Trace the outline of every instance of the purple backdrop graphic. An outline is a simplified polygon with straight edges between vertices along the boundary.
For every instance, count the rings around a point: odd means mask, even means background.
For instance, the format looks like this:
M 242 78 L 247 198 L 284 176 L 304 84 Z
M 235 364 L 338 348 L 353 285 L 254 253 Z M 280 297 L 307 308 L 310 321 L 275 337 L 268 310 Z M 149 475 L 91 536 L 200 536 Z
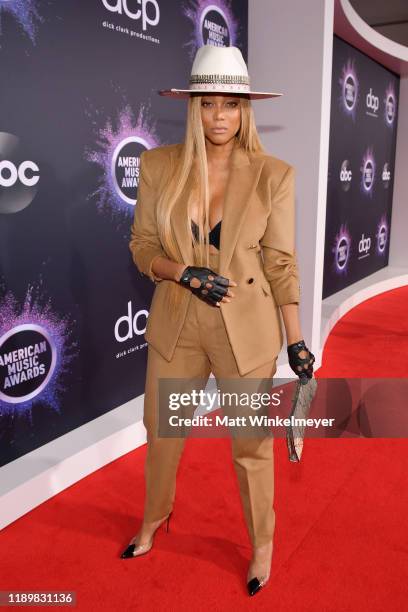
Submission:
M 44 296 L 44 288 L 29 286 L 23 305 L 19 303 L 10 291 L 6 292 L 2 300 L 0 311 L 0 326 L 2 333 L 0 340 L 0 409 L 2 416 L 8 414 L 21 414 L 31 410 L 39 400 L 58 411 L 60 399 L 66 393 L 67 387 L 63 384 L 69 380 L 70 364 L 76 356 L 77 348 L 71 337 L 73 325 L 67 316 L 60 318 L 52 310 L 50 302 L 42 303 L 40 296 Z
M 137 199 L 141 152 L 147 148 L 183 141 L 187 102 L 160 97 L 157 89 L 187 84 L 192 60 L 197 48 L 206 43 L 239 46 L 247 59 L 247 0 L 144 0 L 0 0 L 0 71 L 7 86 L 2 88 L 0 109 L 0 465 L 6 463 L 144 393 L 146 346 L 144 335 L 154 285 L 136 270 L 129 250 L 130 226 Z
M 397 122 L 399 78 L 335 35 L 333 54 L 332 93 L 325 245 L 323 299 L 387 265 L 390 239 L 389 232 L 391 217 Z
M 26 35 L 30 38 L 32 43 L 35 44 L 38 27 L 43 20 L 38 11 L 39 0 L 0 0 L 0 35 L 1 37 L 2 17 L 6 18 L 7 15 L 12 16 L 17 22 Z M 0 40 L 0 48 L 1 46 L 1 38 Z

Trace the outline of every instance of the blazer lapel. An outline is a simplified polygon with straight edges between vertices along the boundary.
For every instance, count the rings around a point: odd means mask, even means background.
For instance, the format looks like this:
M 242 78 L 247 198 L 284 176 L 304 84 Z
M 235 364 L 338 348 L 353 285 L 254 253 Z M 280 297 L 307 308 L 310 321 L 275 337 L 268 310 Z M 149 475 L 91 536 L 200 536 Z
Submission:
M 264 162 L 262 158 L 251 157 L 242 149 L 237 147 L 232 151 L 231 167 L 225 195 L 221 228 L 220 247 L 219 272 L 222 275 L 226 275 L 239 235 L 240 230 L 244 221 L 246 212 L 258 182 Z
M 241 147 L 235 146 L 232 152 L 230 173 L 226 187 L 221 228 L 220 247 L 219 273 L 224 276 L 227 272 L 245 215 L 248 206 L 259 179 L 264 162 L 263 158 L 250 157 Z M 187 209 L 188 193 L 192 186 L 192 176 L 190 175 L 182 194 L 178 200 L 173 211 L 171 222 L 172 226 L 183 262 L 187 265 L 191 265 L 194 260 L 191 231 L 187 226 Z M 178 163 L 179 158 L 183 144 L 171 152 L 173 164 Z

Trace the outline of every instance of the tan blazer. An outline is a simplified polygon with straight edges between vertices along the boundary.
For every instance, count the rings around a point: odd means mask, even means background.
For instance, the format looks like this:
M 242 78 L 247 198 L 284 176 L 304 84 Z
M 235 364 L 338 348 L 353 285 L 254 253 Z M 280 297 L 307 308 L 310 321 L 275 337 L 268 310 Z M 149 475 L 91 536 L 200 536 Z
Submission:
M 221 311 L 240 375 L 244 375 L 278 355 L 283 345 L 283 333 L 279 305 L 300 302 L 299 274 L 295 248 L 295 176 L 293 167 L 276 157 L 261 153 L 251 154 L 236 146 L 232 151 L 230 177 L 225 196 L 221 229 L 219 273 L 238 282 L 231 302 L 221 304 Z M 156 147 L 141 154 L 141 172 L 130 243 L 133 260 L 140 272 L 156 283 L 144 338 L 166 359 L 171 360 L 192 294 L 187 288 L 182 288 L 184 295 L 176 320 L 169 321 L 166 311 L 166 297 L 169 285 L 176 281 L 162 280 L 153 274 L 151 268 L 154 257 L 167 256 L 158 235 L 155 211 L 157 197 L 167 173 L 173 171 L 179 161 L 183 143 Z M 190 178 L 174 209 L 171 223 L 179 250 L 179 263 L 194 265 L 192 238 L 186 227 L 187 199 Z

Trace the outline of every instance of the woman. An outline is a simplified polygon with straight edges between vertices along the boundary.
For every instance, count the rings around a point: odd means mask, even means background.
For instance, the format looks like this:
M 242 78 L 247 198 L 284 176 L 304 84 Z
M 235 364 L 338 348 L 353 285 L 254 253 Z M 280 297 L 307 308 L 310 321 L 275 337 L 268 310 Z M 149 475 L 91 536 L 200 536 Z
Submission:
M 270 381 L 276 371 L 276 361 L 283 343 L 280 309 L 285 326 L 291 367 L 300 377 L 311 378 L 314 356 L 306 347 L 301 334 L 298 311 L 300 286 L 295 252 L 294 217 L 294 171 L 289 164 L 265 153 L 256 130 L 250 99 L 276 96 L 281 94 L 250 91 L 246 64 L 238 48 L 206 45 L 198 50 L 194 61 L 188 90 L 161 90 L 161 94 L 189 98 L 185 142 L 144 151 L 141 156 L 141 172 L 130 247 L 136 267 L 156 283 L 145 336 L 148 343 L 148 354 L 143 421 L 147 431 L 146 494 L 143 525 L 124 551 L 121 558 L 131 558 L 148 552 L 152 546 L 154 533 L 163 522 L 169 521 L 175 499 L 176 473 L 185 439 L 158 435 L 160 417 L 157 396 L 159 379 L 184 379 L 187 386 L 198 379 L 206 381 L 212 370 L 219 386 L 225 388 L 232 380 Z M 267 583 L 270 573 L 275 516 L 273 508 L 274 477 L 273 439 L 270 435 L 247 437 L 239 436 L 232 438 L 232 451 L 246 523 L 253 548 L 253 553 L 247 576 L 248 593 L 252 595 Z

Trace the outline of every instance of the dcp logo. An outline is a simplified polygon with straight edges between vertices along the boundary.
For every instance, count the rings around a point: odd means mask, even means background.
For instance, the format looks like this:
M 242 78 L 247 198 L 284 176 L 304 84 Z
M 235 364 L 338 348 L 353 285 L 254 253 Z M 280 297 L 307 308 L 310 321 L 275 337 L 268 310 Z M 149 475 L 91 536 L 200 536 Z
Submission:
M 128 307 L 128 311 L 127 315 L 124 315 L 115 322 L 114 333 L 116 341 L 120 342 L 124 342 L 133 338 L 134 335 L 139 336 L 144 334 L 146 330 L 146 322 L 149 315 L 148 311 L 144 309 L 137 311 L 133 317 L 132 304 L 130 300 L 127 305 Z
M 34 161 L 27 159 L 19 144 L 19 139 L 12 134 L 4 132 L 0 132 L 0 213 L 14 213 L 24 209 L 32 202 L 37 192 L 37 188 L 40 178 L 40 171 L 38 166 Z
M 372 88 L 370 88 L 369 92 L 366 97 L 366 106 L 374 113 L 370 113 L 376 115 L 378 115 L 377 114 L 379 107 L 379 100 L 378 96 L 375 96 L 372 91 Z
M 363 232 L 360 240 L 358 245 L 358 249 L 359 253 L 363 253 L 361 254 L 367 255 L 371 247 L 371 238 L 369 237 L 365 237 Z
M 157 0 L 102 0 L 104 7 L 111 12 L 117 13 L 121 15 L 124 14 L 132 20 L 142 20 L 142 29 L 146 30 L 148 25 L 153 26 L 158 24 L 160 17 L 160 9 Z
M 352 179 L 352 172 L 350 168 L 350 164 L 349 160 L 344 160 L 341 165 L 340 176 L 339 174 L 341 184 L 344 191 L 348 191 L 350 188 L 351 183 Z

